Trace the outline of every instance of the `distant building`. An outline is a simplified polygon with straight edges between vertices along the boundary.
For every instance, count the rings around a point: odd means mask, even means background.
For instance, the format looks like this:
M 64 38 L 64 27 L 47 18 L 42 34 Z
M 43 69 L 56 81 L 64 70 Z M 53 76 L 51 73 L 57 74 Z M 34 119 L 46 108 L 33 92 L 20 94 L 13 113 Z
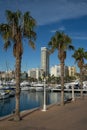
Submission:
M 43 71 L 42 69 L 37 68 L 33 68 L 29 70 L 28 71 L 28 77 L 33 77 L 31 78 L 39 79 L 39 77 L 42 77 Z
M 36 78 L 36 69 L 32 68 L 33 69 L 28 70 L 28 77 Z
M 59 65 L 54 65 L 56 66 L 52 66 L 50 69 L 50 74 L 55 76 L 56 77 L 60 77 L 61 75 L 61 66 Z M 64 68 L 64 76 L 67 76 L 68 74 L 68 67 L 66 65 Z
M 6 79 L 4 80 L 14 79 L 15 77 L 15 72 L 10 70 L 8 71 L 0 71 L 0 79 Z
M 26 79 L 28 76 L 27 71 L 26 73 L 25 71 L 21 73 L 21 79 Z
M 50 74 L 55 76 L 56 77 L 60 77 L 61 73 L 61 70 L 59 65 L 54 65 L 56 66 L 52 66 L 50 69 Z
M 68 66 L 69 77 L 70 76 L 75 76 L 76 72 L 76 67 L 74 66 Z
M 49 74 L 49 52 L 47 48 L 45 47 L 41 47 L 41 70 L 42 68 L 46 76 Z

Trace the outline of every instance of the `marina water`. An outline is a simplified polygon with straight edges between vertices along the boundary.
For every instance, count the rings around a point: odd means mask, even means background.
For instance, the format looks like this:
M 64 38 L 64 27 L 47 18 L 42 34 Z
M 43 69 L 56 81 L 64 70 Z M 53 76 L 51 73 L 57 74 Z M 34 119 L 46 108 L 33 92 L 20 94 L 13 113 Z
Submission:
M 22 91 L 20 97 L 20 111 L 32 109 L 38 107 L 43 107 L 43 99 L 44 93 L 42 92 L 36 92 Z M 6 116 L 7 115 L 12 114 L 13 110 L 14 112 L 15 106 L 15 97 L 10 97 L 10 98 L 2 100 L 0 100 L 0 117 Z M 60 93 L 56 92 L 57 93 L 53 92 L 47 92 L 46 95 L 46 103 L 47 105 L 57 103 L 61 102 L 60 101 Z M 71 94 L 70 93 L 66 93 L 65 97 L 66 96 L 72 97 L 71 96 Z

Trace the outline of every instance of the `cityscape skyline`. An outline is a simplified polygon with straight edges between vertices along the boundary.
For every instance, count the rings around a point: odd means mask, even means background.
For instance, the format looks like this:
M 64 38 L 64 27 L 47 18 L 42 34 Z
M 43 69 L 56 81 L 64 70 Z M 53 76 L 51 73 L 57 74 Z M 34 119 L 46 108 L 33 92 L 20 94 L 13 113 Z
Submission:
M 75 0 L 71 1 L 67 0 L 43 0 L 45 1 L 37 0 L 28 1 L 30 0 L 23 1 L 21 0 L 8 0 L 7 2 L 2 0 L 0 2 L 0 23 L 6 22 L 5 14 L 5 10 L 9 9 L 13 11 L 19 10 L 23 12 L 30 11 L 31 15 L 31 16 L 35 18 L 37 22 L 37 26 L 35 30 L 36 30 L 37 36 L 36 43 L 35 41 L 36 46 L 36 50 L 33 51 L 29 46 L 28 48 L 28 44 L 25 45 L 26 42 L 27 44 L 27 40 L 24 40 L 23 43 L 24 48 L 24 52 L 22 60 L 22 71 L 27 71 L 28 69 L 35 68 L 40 68 L 41 66 L 41 60 L 40 62 L 41 56 L 41 50 L 40 52 L 41 47 L 48 47 L 48 45 L 47 45 L 50 40 L 50 38 L 54 35 L 56 31 L 62 31 L 71 37 L 72 41 L 72 43 L 75 47 L 77 50 L 79 47 L 83 47 L 87 52 L 87 1 L 83 0 Z M 7 70 L 7 68 L 10 68 L 12 71 L 15 67 L 15 60 L 12 53 L 12 46 L 6 53 L 3 49 L 3 40 L 0 35 L 0 70 Z M 65 65 L 68 66 L 78 66 L 75 64 L 75 60 L 72 57 L 73 51 L 68 51 L 67 53 L 67 57 L 65 61 Z M 55 53 L 50 55 L 50 67 L 54 65 L 56 65 L 60 63 L 58 57 L 57 58 L 58 52 L 56 51 Z M 84 62 L 87 63 L 87 61 Z
M 39 80 L 39 78 L 43 78 L 43 75 L 45 71 L 44 72 L 44 68 L 33 68 L 29 70 L 28 70 L 27 74 L 28 72 L 28 77 L 34 78 Z M 61 68 L 60 64 L 58 65 L 52 66 L 50 69 L 49 67 L 50 71 L 49 69 L 49 74 L 44 76 L 49 77 L 49 75 L 52 76 L 56 77 L 60 77 L 61 75 Z M 71 77 L 75 77 L 77 72 L 76 71 L 76 67 L 74 66 L 64 66 L 64 77 L 71 76 Z

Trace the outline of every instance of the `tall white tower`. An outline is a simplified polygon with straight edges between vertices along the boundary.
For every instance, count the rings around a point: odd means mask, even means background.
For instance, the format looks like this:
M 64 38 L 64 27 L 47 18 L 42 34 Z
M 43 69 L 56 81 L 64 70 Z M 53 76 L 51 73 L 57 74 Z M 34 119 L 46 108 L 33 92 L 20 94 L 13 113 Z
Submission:
M 48 76 L 49 72 L 49 52 L 47 48 L 45 47 L 41 47 L 41 67 L 43 70 L 46 76 Z

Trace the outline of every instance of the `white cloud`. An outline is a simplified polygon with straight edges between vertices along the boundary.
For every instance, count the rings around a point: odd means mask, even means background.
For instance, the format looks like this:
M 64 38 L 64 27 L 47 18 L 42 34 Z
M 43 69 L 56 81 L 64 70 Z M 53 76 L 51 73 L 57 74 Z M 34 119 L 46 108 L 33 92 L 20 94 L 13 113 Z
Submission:
M 63 26 L 62 26 L 57 30 L 64 31 L 65 31 L 65 27 Z
M 75 32 L 74 33 L 70 33 L 70 37 L 71 35 L 72 39 L 77 40 L 87 40 L 87 34 L 85 33 L 77 32 L 79 33 Z
M 63 26 L 62 26 L 57 29 L 51 30 L 51 33 L 55 33 L 57 31 L 65 31 L 65 27 Z
M 56 29 L 55 30 L 51 30 L 51 33 L 54 33 L 59 30 Z
M 45 24 L 54 22 L 66 19 L 74 18 L 79 17 L 86 15 L 87 15 L 87 0 L 33 0 L 29 1 L 29 0 L 24 1 L 20 0 L 14 0 L 16 1 L 9 0 L 9 2 L 5 2 L 4 0 L 2 1 L 0 1 L 0 8 L 1 12 L 0 17 L 2 17 L 2 13 L 4 15 L 5 10 L 8 9 L 14 10 L 19 9 L 23 11 L 28 11 L 28 9 L 31 13 L 31 14 L 36 20 L 39 25 L 43 25 Z
M 87 36 L 72 36 L 72 38 L 78 40 L 76 39 L 83 40 L 87 40 Z
M 69 0 L 43 0 L 45 1 L 38 0 L 35 4 L 33 3 L 31 10 L 33 14 L 36 18 L 38 23 L 41 24 L 45 24 L 58 21 L 65 19 L 80 17 L 80 16 L 87 15 L 87 4 L 86 0 L 73 0 L 75 1 L 71 0 L 73 1 Z

